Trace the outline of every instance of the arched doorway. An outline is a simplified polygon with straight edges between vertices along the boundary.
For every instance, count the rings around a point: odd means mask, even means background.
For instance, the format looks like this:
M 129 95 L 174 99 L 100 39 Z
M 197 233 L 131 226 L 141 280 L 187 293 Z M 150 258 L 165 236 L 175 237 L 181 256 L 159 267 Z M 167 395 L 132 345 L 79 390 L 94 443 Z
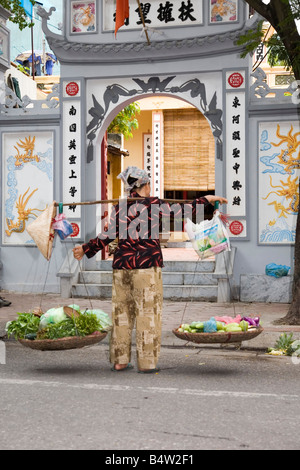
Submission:
M 141 111 L 138 116 L 139 128 L 133 131 L 133 138 L 122 142 L 114 142 L 114 136 L 106 135 L 102 142 L 101 152 L 102 198 L 111 199 L 121 196 L 120 181 L 116 178 L 119 172 L 128 166 L 137 166 L 146 170 L 152 178 L 152 196 L 156 195 L 162 198 L 182 200 L 192 199 L 209 194 L 215 194 L 215 139 L 208 121 L 204 115 L 193 105 L 181 99 L 168 96 L 152 95 L 138 100 Z M 170 248 L 181 248 L 186 245 L 187 238 L 183 230 L 179 233 L 172 224 L 170 233 L 165 232 L 162 226 L 162 238 L 163 246 Z M 107 252 L 102 254 L 107 258 Z M 171 255 L 170 250 L 167 255 Z

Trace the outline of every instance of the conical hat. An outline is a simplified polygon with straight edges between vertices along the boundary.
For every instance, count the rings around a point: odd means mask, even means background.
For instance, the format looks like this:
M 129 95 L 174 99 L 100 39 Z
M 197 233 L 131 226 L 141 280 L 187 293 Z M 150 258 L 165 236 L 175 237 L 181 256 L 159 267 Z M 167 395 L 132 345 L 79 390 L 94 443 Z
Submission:
M 50 206 L 45 209 L 39 217 L 27 227 L 27 231 L 32 238 L 36 244 L 38 248 L 45 258 L 49 261 L 51 256 L 54 237 L 54 230 L 52 227 L 52 223 L 53 219 L 56 215 L 56 211 L 55 200 Z

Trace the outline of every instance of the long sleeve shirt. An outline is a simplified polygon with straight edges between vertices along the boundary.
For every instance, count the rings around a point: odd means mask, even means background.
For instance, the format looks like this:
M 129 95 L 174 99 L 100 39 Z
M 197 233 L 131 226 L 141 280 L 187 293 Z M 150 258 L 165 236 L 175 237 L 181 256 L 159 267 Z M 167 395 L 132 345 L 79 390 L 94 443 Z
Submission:
M 162 218 L 168 218 L 178 219 L 182 222 L 182 218 L 189 217 L 195 219 L 198 205 L 204 205 L 204 211 L 207 213 L 213 213 L 213 207 L 205 197 L 195 199 L 192 203 L 170 204 L 156 197 L 146 197 L 138 201 L 129 201 L 125 200 L 113 206 L 107 231 L 102 232 L 95 238 L 83 245 L 83 251 L 88 258 L 92 257 L 99 251 L 103 249 L 110 243 L 118 238 L 118 245 L 115 251 L 113 261 L 113 269 L 138 269 L 156 267 L 163 267 L 163 259 L 159 237 L 159 232 Z M 130 197 L 135 198 L 141 198 L 137 192 L 133 192 Z

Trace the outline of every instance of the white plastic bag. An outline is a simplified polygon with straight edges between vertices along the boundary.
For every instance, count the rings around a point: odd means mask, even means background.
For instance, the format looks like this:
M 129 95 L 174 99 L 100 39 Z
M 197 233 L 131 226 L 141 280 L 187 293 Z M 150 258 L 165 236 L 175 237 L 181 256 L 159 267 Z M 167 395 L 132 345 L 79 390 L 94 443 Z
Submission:
M 41 329 L 45 328 L 51 324 L 56 324 L 61 322 L 62 321 L 67 319 L 67 317 L 65 313 L 64 314 L 64 310 L 63 306 L 58 308 L 52 308 L 50 309 L 44 314 L 40 317 L 40 324 L 39 328 Z
M 189 218 L 185 225 L 185 229 L 192 243 L 194 249 L 202 259 L 214 256 L 224 251 L 230 251 L 230 245 L 229 236 L 226 227 L 220 217 L 220 213 L 217 209 L 214 214 L 213 219 L 204 221 L 198 224 L 194 224 Z

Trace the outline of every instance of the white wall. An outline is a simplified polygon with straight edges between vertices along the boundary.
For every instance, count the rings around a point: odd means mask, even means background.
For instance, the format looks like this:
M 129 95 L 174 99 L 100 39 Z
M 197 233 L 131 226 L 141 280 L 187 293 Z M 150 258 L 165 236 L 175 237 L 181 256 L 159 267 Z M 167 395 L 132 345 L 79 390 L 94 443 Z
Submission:
M 5 75 L 6 81 L 9 74 L 13 77 L 18 79 L 22 98 L 26 95 L 33 100 L 37 100 L 37 86 L 35 82 L 32 78 L 27 76 L 15 68 L 13 67 L 6 71 Z

